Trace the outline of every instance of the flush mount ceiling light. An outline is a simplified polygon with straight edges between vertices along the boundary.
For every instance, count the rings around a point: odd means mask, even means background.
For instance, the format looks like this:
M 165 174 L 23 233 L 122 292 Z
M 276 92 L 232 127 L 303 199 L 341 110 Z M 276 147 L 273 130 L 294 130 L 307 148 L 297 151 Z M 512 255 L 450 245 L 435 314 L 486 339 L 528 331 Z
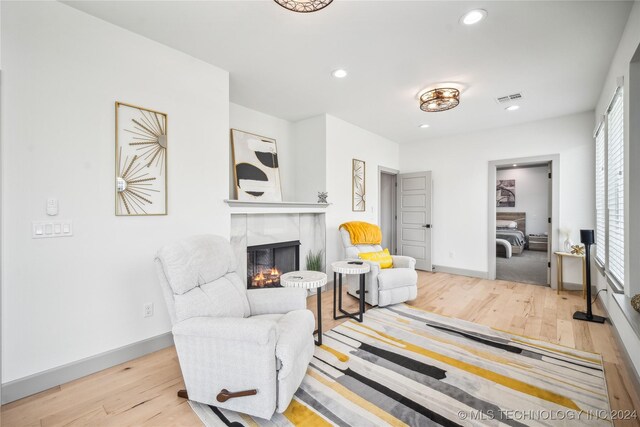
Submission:
M 420 109 L 426 112 L 437 112 L 449 110 L 459 105 L 459 99 L 460 91 L 454 88 L 437 88 L 424 93 L 420 97 Z
M 487 11 L 483 9 L 475 9 L 468 12 L 461 17 L 460 20 L 461 23 L 467 25 L 472 25 L 477 23 L 485 19 L 487 15 Z
M 347 71 L 343 69 L 337 69 L 332 72 L 332 76 L 336 78 L 343 78 L 347 76 Z
M 291 11 L 303 13 L 308 13 L 318 11 L 322 9 L 331 4 L 333 0 L 274 0 L 277 4 Z
M 431 126 L 428 124 L 423 124 L 419 126 L 421 128 L 426 129 L 424 128 L 428 128 Z
M 512 105 L 510 106 L 505 108 L 505 110 L 510 111 L 515 111 L 519 109 L 520 107 L 517 105 Z

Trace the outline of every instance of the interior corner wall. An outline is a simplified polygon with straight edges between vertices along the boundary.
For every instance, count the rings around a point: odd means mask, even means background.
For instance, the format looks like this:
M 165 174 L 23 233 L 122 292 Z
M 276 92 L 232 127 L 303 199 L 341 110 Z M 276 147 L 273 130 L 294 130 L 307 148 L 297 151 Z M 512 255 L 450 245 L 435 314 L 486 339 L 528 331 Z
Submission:
M 527 234 L 543 234 L 548 232 L 549 227 L 548 223 L 549 211 L 549 177 L 548 179 L 549 167 L 546 165 L 539 167 L 511 168 L 498 170 L 495 177 L 499 180 L 515 180 L 515 207 L 497 207 L 496 212 L 526 212 L 526 230 Z
M 403 173 L 422 171 L 432 171 L 433 183 L 433 264 L 452 268 L 484 272 L 488 270 L 487 240 L 488 236 L 488 161 L 556 154 L 560 155 L 560 176 L 553 178 L 559 180 L 560 219 L 556 227 L 571 228 L 573 241 L 579 241 L 579 228 L 591 228 L 594 224 L 594 154 L 592 134 L 593 128 L 592 111 L 579 114 L 544 120 L 525 124 L 439 138 L 400 146 L 400 168 Z M 565 281 L 572 283 L 582 283 L 580 265 L 566 265 Z M 553 242 L 554 249 L 558 248 L 559 242 Z
M 283 201 L 297 201 L 295 188 L 297 180 L 294 150 L 293 129 L 294 124 L 286 120 L 257 111 L 234 103 L 230 103 L 230 128 L 240 130 L 275 139 L 278 152 L 278 161 Z M 233 172 L 232 155 L 230 157 L 229 179 L 230 186 L 229 199 L 235 199 L 235 186 Z
M 229 212 L 223 201 L 228 194 L 229 118 L 228 72 L 56 2 L 2 2 L 1 45 L 3 66 L 2 107 L 2 182 L 3 296 L 2 305 L 3 379 L 5 383 L 168 332 L 170 324 L 153 264 L 154 255 L 163 244 L 191 234 L 207 232 L 229 236 Z M 115 217 L 114 212 L 115 151 L 114 140 L 115 101 L 127 102 L 168 113 L 168 215 L 151 217 Z M 30 222 L 46 220 L 73 220 L 73 237 L 32 240 Z M 48 197 L 59 199 L 59 216 L 47 217 L 44 206 Z M 155 303 L 155 316 L 143 319 L 143 303 Z
M 392 169 L 399 170 L 399 157 L 400 149 L 399 144 L 327 114 L 326 119 L 326 174 L 327 190 L 329 194 L 328 201 L 332 204 L 327 211 L 326 223 L 327 227 L 327 265 L 344 258 L 344 252 L 338 230 L 340 224 L 350 221 L 362 221 L 379 224 L 378 200 L 379 196 L 379 174 L 378 170 L 380 166 Z M 366 212 L 352 212 L 352 162 L 353 158 L 365 161 L 366 165 Z

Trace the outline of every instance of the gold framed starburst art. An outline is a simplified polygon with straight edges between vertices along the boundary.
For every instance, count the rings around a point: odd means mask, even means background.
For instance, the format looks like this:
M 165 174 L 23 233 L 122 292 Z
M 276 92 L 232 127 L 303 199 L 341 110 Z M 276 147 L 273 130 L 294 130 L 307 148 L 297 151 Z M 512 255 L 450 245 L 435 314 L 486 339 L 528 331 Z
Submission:
M 129 104 L 115 102 L 116 116 L 115 125 L 116 142 L 115 212 L 117 216 L 159 215 L 167 215 L 167 114 Z
M 363 160 L 353 159 L 352 164 L 352 210 L 355 212 L 364 212 L 366 209 L 366 185 L 365 181 L 366 177 L 366 164 Z

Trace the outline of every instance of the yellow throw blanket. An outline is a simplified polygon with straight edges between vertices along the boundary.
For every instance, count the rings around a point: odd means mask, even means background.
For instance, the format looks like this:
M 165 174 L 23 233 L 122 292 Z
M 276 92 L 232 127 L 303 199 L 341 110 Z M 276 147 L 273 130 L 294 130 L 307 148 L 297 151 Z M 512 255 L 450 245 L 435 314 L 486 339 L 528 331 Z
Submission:
M 343 228 L 349 232 L 352 245 L 366 244 L 381 244 L 382 240 L 382 234 L 379 226 L 364 222 L 355 221 L 342 224 L 339 228 Z

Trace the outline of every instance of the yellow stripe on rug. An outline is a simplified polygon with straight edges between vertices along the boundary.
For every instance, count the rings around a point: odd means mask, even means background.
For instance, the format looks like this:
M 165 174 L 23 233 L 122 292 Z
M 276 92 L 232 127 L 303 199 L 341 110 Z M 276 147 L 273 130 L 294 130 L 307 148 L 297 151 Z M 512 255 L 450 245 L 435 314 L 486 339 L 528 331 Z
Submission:
M 580 409 L 574 401 L 566 397 L 550 391 L 523 382 L 486 369 L 463 362 L 405 341 L 384 333 L 362 324 L 357 324 L 358 327 L 365 328 L 386 339 L 387 341 L 382 340 L 376 336 L 362 332 L 345 324 L 341 326 L 379 341 L 386 342 L 393 341 L 398 344 L 389 344 L 398 348 L 405 349 L 441 362 L 484 378 L 519 392 L 524 393 L 580 412 Z M 356 323 L 351 320 L 350 323 Z
M 332 425 L 314 411 L 310 409 L 305 405 L 301 403 L 294 398 L 288 407 L 284 412 L 283 415 L 295 426 L 331 427 Z

